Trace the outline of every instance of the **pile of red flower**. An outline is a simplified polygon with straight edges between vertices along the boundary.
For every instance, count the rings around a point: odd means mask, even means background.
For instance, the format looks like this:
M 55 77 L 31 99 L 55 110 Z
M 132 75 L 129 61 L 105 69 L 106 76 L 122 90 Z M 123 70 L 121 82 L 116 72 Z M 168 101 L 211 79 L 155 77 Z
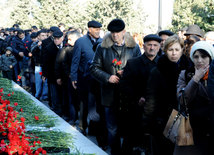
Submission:
M 35 150 L 36 144 L 41 144 L 41 142 L 39 141 L 31 141 L 31 137 L 26 136 L 25 133 L 25 118 L 21 117 L 19 121 L 18 117 L 19 113 L 13 109 L 19 104 L 17 103 L 11 104 L 9 100 L 4 100 L 3 97 L 3 88 L 1 88 L 0 91 L 0 153 L 6 153 L 10 155 L 17 154 L 22 155 L 26 154 L 31 155 L 38 155 L 41 153 L 46 155 L 46 151 L 41 148 L 39 148 Z M 12 96 L 8 94 L 7 96 L 9 97 Z

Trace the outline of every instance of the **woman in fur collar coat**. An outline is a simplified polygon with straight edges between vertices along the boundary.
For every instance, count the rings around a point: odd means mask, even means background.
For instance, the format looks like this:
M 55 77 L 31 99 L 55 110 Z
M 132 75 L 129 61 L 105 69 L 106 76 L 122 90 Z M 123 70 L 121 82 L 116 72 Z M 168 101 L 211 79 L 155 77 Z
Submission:
M 214 57 L 214 49 L 212 45 L 205 41 L 200 41 L 193 44 L 190 54 L 190 57 L 194 64 L 192 68 L 182 71 L 179 77 L 178 82 L 178 89 L 177 87 L 178 96 L 180 96 L 182 90 L 184 89 L 184 93 L 189 113 L 190 121 L 192 127 L 193 133 L 194 146 L 176 146 L 175 149 L 174 155 L 213 155 L 214 153 L 213 149 L 214 127 L 214 106 L 208 94 L 207 84 L 209 68 L 211 62 Z
M 146 98 L 143 117 L 144 122 L 143 123 L 147 129 L 154 138 L 153 143 L 154 144 L 153 149 L 155 155 L 172 155 L 174 146 L 170 141 L 163 136 L 163 131 L 169 117 L 173 108 L 177 107 L 176 87 L 179 74 L 181 70 L 185 69 L 188 64 L 187 58 L 183 55 L 184 41 L 175 34 L 167 39 L 164 45 L 164 50 L 165 54 L 160 57 L 156 67 L 152 69 L 147 85 Z

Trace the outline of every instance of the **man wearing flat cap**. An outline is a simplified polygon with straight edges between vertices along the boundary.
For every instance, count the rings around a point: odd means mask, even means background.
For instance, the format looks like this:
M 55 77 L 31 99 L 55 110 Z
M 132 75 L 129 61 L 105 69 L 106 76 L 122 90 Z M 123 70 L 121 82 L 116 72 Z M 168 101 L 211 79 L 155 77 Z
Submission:
M 53 32 L 53 42 L 50 43 L 46 48 L 46 52 L 44 56 L 42 71 L 43 79 L 47 79 L 50 90 L 49 94 L 50 94 L 52 106 L 53 111 L 59 115 L 60 116 L 62 116 L 62 106 L 61 108 L 62 102 L 61 104 L 62 98 L 61 100 L 62 94 L 61 94 L 62 92 L 60 87 L 57 83 L 57 80 L 55 76 L 55 67 L 56 57 L 59 52 L 61 52 L 61 51 L 63 47 L 63 41 L 64 37 L 63 36 L 63 32 L 60 31 L 62 30 L 57 30 Z
M 160 48 L 160 44 L 162 40 L 158 35 L 152 34 L 148 34 L 150 35 L 145 36 L 143 40 L 144 40 L 144 53 L 140 57 L 129 59 L 124 69 L 123 76 L 120 82 L 121 86 L 122 100 L 123 105 L 127 105 L 124 107 L 125 111 L 126 111 L 125 116 L 129 116 L 128 117 L 124 119 L 129 122 L 130 121 L 135 125 L 133 126 L 126 126 L 125 131 L 127 135 L 128 136 L 124 137 L 124 142 L 127 142 L 124 150 L 127 154 L 133 154 L 132 149 L 133 151 L 133 147 L 138 148 L 142 145 L 142 139 L 145 139 L 143 129 L 141 125 L 142 121 L 142 106 L 145 101 L 146 89 L 147 82 L 149 75 L 150 72 L 155 65 L 156 67 L 159 57 L 157 54 Z
M 163 30 L 159 32 L 158 35 L 162 40 L 161 42 L 161 46 L 160 50 L 158 54 L 160 55 L 164 54 L 163 49 L 164 44 L 167 38 L 175 34 L 171 31 L 169 30 Z
M 119 19 L 114 19 L 109 23 L 107 28 L 110 32 L 105 35 L 102 43 L 98 45 L 92 64 L 90 68 L 91 74 L 96 80 L 100 82 L 101 86 L 101 103 L 104 107 L 107 130 L 108 130 L 108 137 L 109 145 L 111 149 L 111 154 L 116 155 L 121 154 L 121 148 L 119 132 L 118 127 L 119 118 L 120 94 L 119 88 L 120 86 L 120 81 L 123 74 L 123 68 L 125 67 L 127 60 L 142 55 L 139 47 L 136 43 L 131 35 L 125 31 L 125 24 L 123 20 Z
M 87 120 L 88 112 L 95 108 L 95 98 L 92 92 L 91 91 L 92 79 L 89 72 L 89 67 L 92 60 L 94 56 L 95 50 L 97 46 L 102 40 L 100 37 L 100 32 L 102 25 L 102 24 L 94 20 L 88 22 L 87 27 L 88 25 L 88 30 L 87 34 L 77 40 L 76 41 L 73 50 L 73 54 L 71 68 L 71 74 L 72 86 L 76 89 L 78 90 L 81 102 L 80 111 L 84 113 L 80 113 L 80 120 L 79 127 L 82 133 L 86 135 L 86 129 L 88 126 Z M 87 106 L 90 105 L 89 107 Z

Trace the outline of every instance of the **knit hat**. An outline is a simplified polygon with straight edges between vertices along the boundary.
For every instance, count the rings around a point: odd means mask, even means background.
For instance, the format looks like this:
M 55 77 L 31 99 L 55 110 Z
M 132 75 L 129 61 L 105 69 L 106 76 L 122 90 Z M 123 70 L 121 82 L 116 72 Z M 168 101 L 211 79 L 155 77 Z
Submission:
M 191 50 L 190 55 L 191 60 L 193 61 L 193 54 L 194 54 L 196 50 L 202 49 L 206 51 L 210 56 L 213 61 L 214 57 L 214 48 L 211 44 L 206 41 L 199 41 L 195 43 L 194 43 Z

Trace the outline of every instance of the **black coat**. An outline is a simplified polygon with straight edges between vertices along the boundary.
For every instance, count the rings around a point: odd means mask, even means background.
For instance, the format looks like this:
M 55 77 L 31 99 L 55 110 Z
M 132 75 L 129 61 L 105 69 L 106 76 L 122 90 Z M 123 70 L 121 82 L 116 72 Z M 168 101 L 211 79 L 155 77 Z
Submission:
M 181 71 L 181 70 L 189 68 L 188 67 L 188 62 L 187 57 L 183 55 L 177 63 L 172 62 L 168 59 L 166 55 L 162 55 L 159 59 L 157 66 L 152 69 L 148 82 L 146 93 L 146 101 L 144 107 L 144 117 L 147 118 L 148 123 L 151 123 L 152 129 L 156 132 L 162 134 L 162 133 L 170 114 L 171 114 L 173 108 L 177 108 L 177 85 L 178 77 Z
M 68 80 L 68 79 L 70 75 L 70 70 L 72 58 L 73 47 L 69 46 L 65 47 L 60 51 L 62 52 L 58 52 L 56 59 L 55 68 L 55 73 L 56 79 Z
M 43 65 L 43 69 L 42 67 L 43 72 L 43 76 L 49 79 L 47 80 L 52 83 L 56 83 L 55 70 L 55 66 L 56 58 L 59 51 L 60 53 L 60 51 L 56 45 L 55 46 L 54 42 L 52 42 L 47 46 L 45 55 L 42 56 L 44 56 Z
M 118 96 L 119 98 L 118 91 L 118 85 L 116 84 L 110 84 L 108 81 L 111 75 L 115 75 L 116 74 L 116 70 L 114 66 L 113 65 L 112 60 L 116 58 L 117 60 L 121 60 L 122 61 L 121 68 L 124 68 L 128 59 L 130 59 L 134 57 L 137 57 L 141 55 L 141 52 L 139 47 L 135 42 L 131 36 L 127 34 L 125 36 L 125 44 L 121 53 L 122 54 L 119 54 L 111 38 L 110 34 L 107 34 L 104 38 L 102 43 L 98 46 L 90 69 L 92 77 L 93 77 L 98 81 L 101 83 L 101 101 L 102 105 L 107 106 L 112 106 L 116 104 L 118 104 Z
M 43 66 L 43 62 L 47 60 L 44 59 L 46 59 L 47 51 L 47 46 L 51 43 L 53 43 L 53 37 L 51 36 L 42 41 L 41 50 L 42 52 L 41 53 L 42 57 L 41 62 Z
M 149 75 L 152 68 L 157 65 L 157 63 L 159 56 L 155 57 L 155 58 L 152 62 L 144 53 L 142 56 L 128 60 L 126 65 L 124 69 L 123 75 L 120 82 L 120 87 L 124 97 L 125 97 L 126 102 L 132 103 L 136 104 L 139 100 L 141 97 L 145 97 L 146 88 Z

